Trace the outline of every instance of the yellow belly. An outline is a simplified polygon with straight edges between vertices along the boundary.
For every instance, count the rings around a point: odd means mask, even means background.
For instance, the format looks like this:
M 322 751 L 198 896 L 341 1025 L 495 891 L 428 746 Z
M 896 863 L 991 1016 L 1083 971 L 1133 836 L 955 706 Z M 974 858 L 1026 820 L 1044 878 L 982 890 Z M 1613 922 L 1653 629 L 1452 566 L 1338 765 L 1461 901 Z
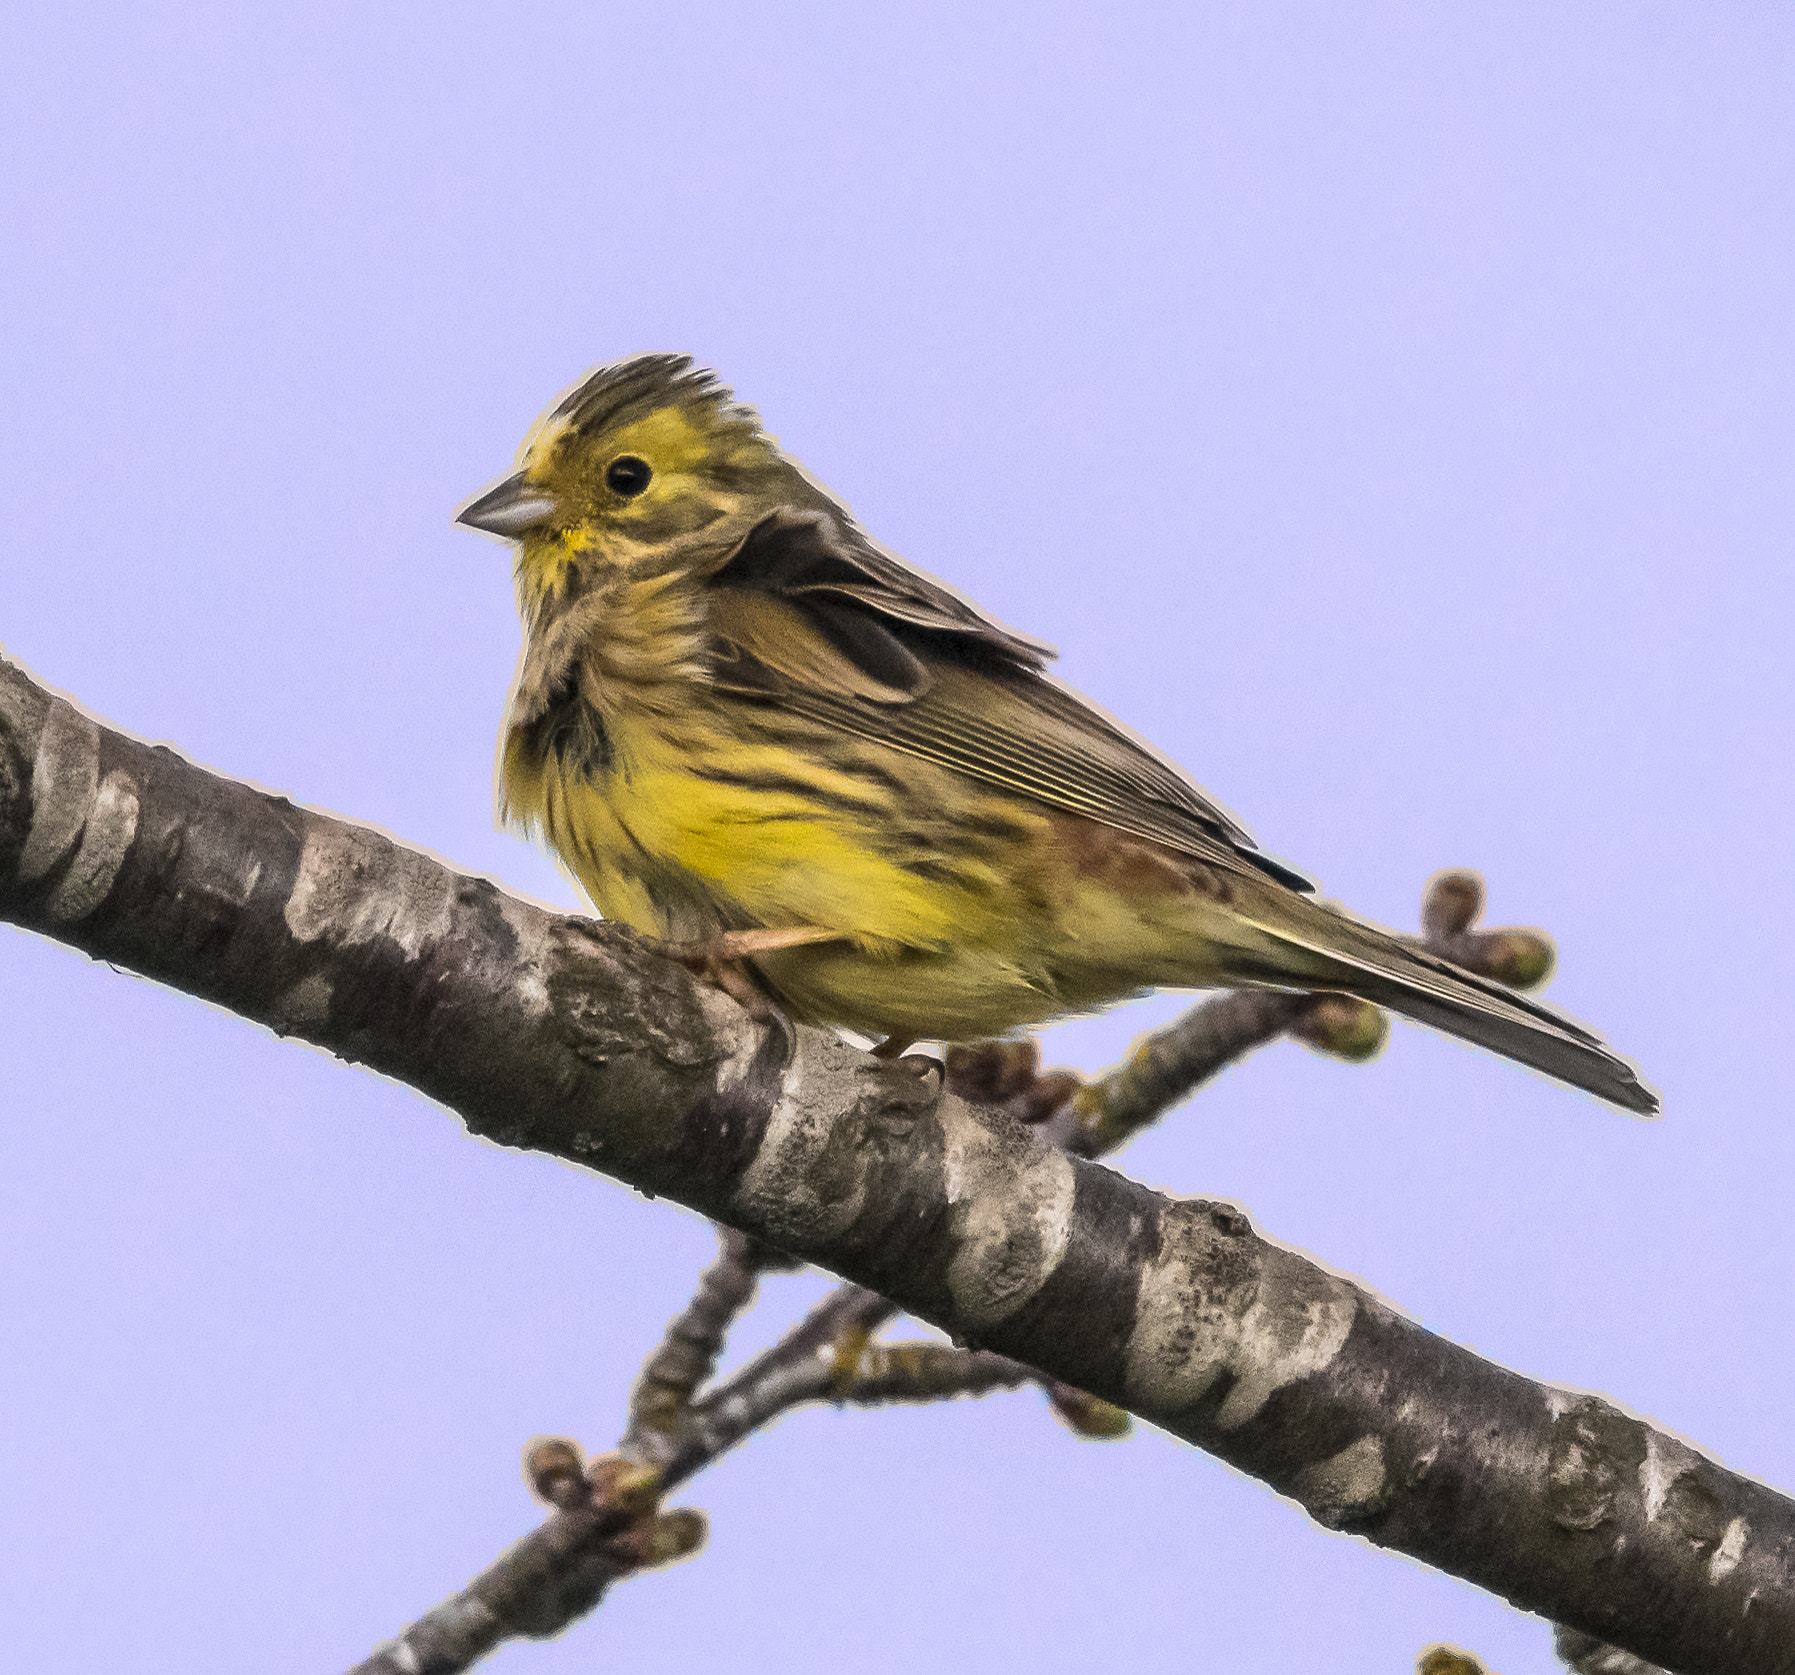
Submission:
M 945 769 L 873 744 L 818 735 L 814 751 L 788 733 L 776 742 L 719 730 L 676 735 L 661 721 L 625 718 L 610 725 L 613 767 L 595 777 L 569 777 L 554 759 L 535 766 L 507 757 L 504 786 L 513 816 L 540 829 L 604 916 L 656 937 L 683 942 L 755 927 L 835 931 L 840 939 L 763 955 L 755 962 L 794 1019 L 875 1034 L 959 1041 L 1001 1033 L 1097 1006 L 1157 982 L 1193 982 L 1188 904 L 1166 917 L 1181 889 L 1119 891 L 1068 854 L 1068 817 Z

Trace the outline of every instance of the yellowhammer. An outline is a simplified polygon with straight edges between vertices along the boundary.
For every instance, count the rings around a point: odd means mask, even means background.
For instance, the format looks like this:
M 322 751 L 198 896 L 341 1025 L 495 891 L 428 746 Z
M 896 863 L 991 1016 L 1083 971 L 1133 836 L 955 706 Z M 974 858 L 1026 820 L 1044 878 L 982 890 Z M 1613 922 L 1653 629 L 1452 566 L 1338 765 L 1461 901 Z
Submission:
M 528 640 L 503 747 L 502 795 L 509 818 L 542 831 L 606 917 L 752 972 L 791 1017 L 886 1038 L 887 1044 L 986 1037 L 1100 1006 L 1151 986 L 1251 986 L 1346 992 L 1493 1049 L 1637 1112 L 1657 1109 L 1631 1068 L 1575 1022 L 1323 905 L 1173 766 L 1043 671 L 1051 651 L 987 618 L 959 595 L 885 551 L 761 429 L 756 416 L 685 355 L 651 354 L 604 367 L 571 391 L 527 440 L 520 469 L 462 510 L 459 521 L 519 543 L 517 581 Z

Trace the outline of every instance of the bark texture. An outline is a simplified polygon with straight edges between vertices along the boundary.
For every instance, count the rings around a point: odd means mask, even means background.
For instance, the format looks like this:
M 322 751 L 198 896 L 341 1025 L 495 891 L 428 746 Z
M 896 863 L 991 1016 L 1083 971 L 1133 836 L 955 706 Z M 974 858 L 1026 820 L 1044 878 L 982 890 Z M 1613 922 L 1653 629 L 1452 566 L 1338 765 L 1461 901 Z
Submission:
M 305 811 L 103 727 L 0 663 L 0 916 L 418 1087 L 495 1143 L 546 1151 L 682 1203 L 796 1257 L 840 1272 L 976 1348 L 1014 1359 L 1121 1406 L 1263 1479 L 1326 1525 L 1393 1547 L 1683 1675 L 1795 1675 L 1795 1505 L 1605 1401 L 1531 1382 L 1428 1333 L 1358 1287 L 1258 1235 L 1230 1204 L 1169 1198 L 1048 1143 L 1012 1118 L 945 1093 L 938 1067 L 917 1059 L 883 1063 L 807 1028 L 789 1042 L 616 927 L 550 914 L 367 829 Z

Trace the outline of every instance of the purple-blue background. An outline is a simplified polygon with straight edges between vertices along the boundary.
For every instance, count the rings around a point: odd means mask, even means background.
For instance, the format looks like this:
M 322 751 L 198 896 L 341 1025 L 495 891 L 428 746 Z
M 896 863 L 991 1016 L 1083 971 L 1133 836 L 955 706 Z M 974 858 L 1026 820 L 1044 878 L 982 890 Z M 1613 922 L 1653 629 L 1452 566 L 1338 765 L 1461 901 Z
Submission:
M 885 540 L 1064 650 L 1065 675 L 1163 745 L 1334 896 L 1403 926 L 1436 867 L 1483 868 L 1497 919 L 1549 926 L 1562 950 L 1553 998 L 1608 1030 L 1663 1088 L 1667 1120 L 1645 1126 L 1495 1060 L 1405 1027 L 1368 1069 L 1278 1046 L 1233 1073 L 1123 1159 L 1156 1185 L 1238 1199 L 1264 1229 L 1364 1279 L 1431 1326 L 1525 1371 L 1608 1393 L 1776 1483 L 1791 1486 L 1789 608 L 1795 18 L 1780 4 L 1241 4 L 1178 7 L 174 5 L 13 6 L 4 29 L 0 638 L 11 656 L 119 724 L 561 904 L 576 898 L 545 860 L 492 826 L 492 746 L 518 637 L 503 555 L 448 523 L 452 505 L 505 469 L 528 422 L 587 366 L 642 348 L 692 348 Z M 540 1432 L 609 1445 L 632 1370 L 711 1247 L 698 1221 L 565 1167 L 479 1145 L 414 1095 L 28 937 L 1 932 L 0 1639 L 16 1669 L 320 1672 L 348 1665 L 531 1526 L 518 1450 Z M 943 1410 L 795 1416 L 691 1487 L 714 1532 L 699 1560 L 622 1587 L 589 1625 L 497 1660 L 514 1675 L 601 1669 L 1299 1667 L 1382 1675 L 1448 1638 L 1514 1675 L 1551 1669 L 1545 1628 L 1476 1591 L 1317 1528 L 1266 1490 L 1161 1437 L 1079 1445 L 1026 1393 Z M 1163 998 L 1058 1032 L 1049 1056 L 1095 1069 L 1175 1005 Z M 785 1279 L 741 1335 L 763 1342 L 822 1282 Z

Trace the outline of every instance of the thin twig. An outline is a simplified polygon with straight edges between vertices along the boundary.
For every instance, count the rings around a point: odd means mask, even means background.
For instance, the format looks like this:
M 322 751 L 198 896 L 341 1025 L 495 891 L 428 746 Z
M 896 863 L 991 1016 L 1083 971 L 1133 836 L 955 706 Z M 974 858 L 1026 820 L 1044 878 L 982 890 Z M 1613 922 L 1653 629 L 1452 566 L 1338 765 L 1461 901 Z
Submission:
M 677 1453 L 695 1392 L 711 1377 L 729 1326 L 753 1298 L 759 1273 L 768 1266 L 790 1265 L 770 1249 L 733 1229 L 719 1229 L 720 1251 L 717 1260 L 703 1273 L 692 1301 L 669 1325 L 662 1340 L 644 1366 L 631 1396 L 629 1425 L 618 1451 L 637 1463 L 662 1467 Z
M 686 1446 L 667 1466 L 665 1476 L 669 1486 L 686 1480 L 773 1418 L 797 1405 L 834 1395 L 843 1354 L 857 1356 L 872 1334 L 897 1312 L 896 1307 L 876 1293 L 856 1285 L 843 1285 L 831 1293 L 775 1345 L 755 1358 L 695 1405 Z
M 1094 1158 L 1114 1151 L 1232 1063 L 1294 1028 L 1313 1003 L 1313 996 L 1271 991 L 1235 991 L 1195 1006 L 1168 1027 L 1145 1037 L 1124 1065 L 1083 1087 L 1057 1111 L 1044 1132 L 1051 1141 L 1076 1154 Z
M 964 1348 L 923 1340 L 899 1344 L 866 1344 L 851 1378 L 837 1396 L 845 1404 L 873 1406 L 897 1403 L 916 1403 L 983 1395 L 998 1389 L 1012 1389 L 1038 1376 L 1021 1363 L 991 1351 Z
M 837 1364 L 844 1341 L 857 1361 L 871 1332 L 897 1311 L 890 1302 L 863 1287 L 844 1285 L 833 1292 L 796 1327 L 701 1401 L 684 1408 L 674 1433 L 649 1433 L 660 1447 L 676 1436 L 677 1446 L 652 1464 L 627 1459 L 623 1450 L 584 1467 L 571 1443 L 555 1440 L 532 1449 L 529 1467 L 537 1492 L 560 1510 L 465 1586 L 355 1668 L 350 1675 L 459 1675 L 509 1638 L 551 1636 L 592 1610 L 613 1580 L 690 1553 L 703 1538 L 702 1519 L 690 1510 L 655 1515 L 663 1495 L 775 1417 L 802 1402 L 839 1397 Z M 727 1245 L 649 1365 L 654 1367 L 695 1313 L 717 1318 L 705 1295 L 736 1295 L 747 1253 Z M 708 1357 L 721 1345 L 722 1326 L 709 1342 Z M 731 1275 L 711 1287 L 723 1269 Z
M 354 1669 L 350 1675 L 458 1675 L 509 1638 L 551 1636 L 594 1607 L 615 1577 L 692 1551 L 702 1537 L 702 1523 L 690 1512 L 653 1516 L 659 1478 L 652 1472 L 633 1471 L 615 1457 L 578 1476 L 586 1489 L 500 1557 L 465 1588 L 441 1603 Z

